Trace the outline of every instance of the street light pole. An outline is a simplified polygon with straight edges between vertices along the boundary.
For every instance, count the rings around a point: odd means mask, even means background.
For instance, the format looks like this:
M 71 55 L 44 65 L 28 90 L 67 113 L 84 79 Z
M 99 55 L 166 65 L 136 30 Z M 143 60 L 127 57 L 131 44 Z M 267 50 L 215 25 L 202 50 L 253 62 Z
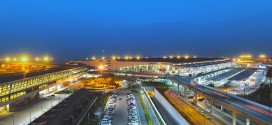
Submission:
M 13 115 L 13 125 L 15 125 L 15 121 L 14 114 Z
M 271 90 L 270 97 L 270 102 L 269 111 L 269 115 L 271 115 L 271 111 L 272 103 L 272 82 L 271 81 L 272 73 L 268 74 L 270 75 L 270 86 Z M 271 118 L 269 121 L 269 125 L 271 122 Z
M 31 108 L 29 111 L 30 121 L 31 124 Z

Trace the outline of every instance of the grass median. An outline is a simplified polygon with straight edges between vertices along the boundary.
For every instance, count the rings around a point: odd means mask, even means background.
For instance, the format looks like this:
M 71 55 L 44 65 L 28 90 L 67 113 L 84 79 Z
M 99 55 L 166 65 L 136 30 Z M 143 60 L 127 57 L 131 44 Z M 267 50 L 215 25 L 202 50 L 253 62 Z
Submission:
M 140 102 L 142 106 L 144 113 L 148 123 L 148 125 L 153 125 L 153 124 L 148 111 L 147 110 L 146 106 L 144 102 L 141 94 L 139 90 L 137 93 L 140 99 Z

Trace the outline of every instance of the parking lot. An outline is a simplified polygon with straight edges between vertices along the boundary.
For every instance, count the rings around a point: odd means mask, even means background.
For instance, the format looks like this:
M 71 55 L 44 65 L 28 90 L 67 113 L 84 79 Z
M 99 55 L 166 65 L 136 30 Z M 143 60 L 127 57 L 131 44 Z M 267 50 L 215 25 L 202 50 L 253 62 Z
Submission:
M 123 94 L 119 95 L 113 94 L 114 95 L 110 96 L 107 104 L 105 108 L 104 115 L 101 120 L 101 125 L 138 125 L 142 122 L 141 121 L 139 117 L 138 108 L 135 96 L 135 94 Z
M 127 99 L 126 95 L 121 95 L 117 97 L 120 99 L 117 99 L 116 103 L 115 116 L 113 120 L 113 125 L 127 125 L 128 121 L 128 110 L 127 112 L 128 106 L 126 100 Z

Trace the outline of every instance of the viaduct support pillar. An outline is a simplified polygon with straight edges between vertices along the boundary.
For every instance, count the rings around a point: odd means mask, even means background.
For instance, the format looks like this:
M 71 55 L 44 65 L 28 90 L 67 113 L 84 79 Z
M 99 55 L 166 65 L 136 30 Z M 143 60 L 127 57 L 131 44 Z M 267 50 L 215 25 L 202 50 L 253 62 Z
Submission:
M 220 109 L 222 112 L 223 110 L 223 106 L 221 104 Z
M 232 125 L 236 125 L 236 114 L 233 110 L 232 115 Z
M 177 82 L 177 90 L 178 88 L 177 92 L 179 95 L 180 87 L 180 86 Z
M 184 88 L 184 94 L 183 94 L 185 98 L 187 98 L 187 94 L 186 91 L 187 93 L 187 88 L 186 87 L 182 87 Z
M 213 102 L 210 98 L 210 113 L 212 113 L 212 110 Z
M 250 125 L 250 119 L 246 118 L 246 125 Z
M 197 105 L 197 104 L 198 98 L 197 100 L 198 95 L 195 91 L 194 93 L 195 95 L 195 105 Z

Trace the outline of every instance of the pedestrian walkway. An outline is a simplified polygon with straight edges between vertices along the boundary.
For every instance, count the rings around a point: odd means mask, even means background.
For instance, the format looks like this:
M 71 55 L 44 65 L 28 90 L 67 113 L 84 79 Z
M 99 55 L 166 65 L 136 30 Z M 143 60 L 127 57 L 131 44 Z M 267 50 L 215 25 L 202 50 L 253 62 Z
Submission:
M 6 112 L 0 113 L 1 118 L 0 123 L 0 125 L 26 125 L 32 121 L 37 118 L 44 113 L 63 100 L 70 95 L 66 94 L 56 94 L 56 97 L 53 98 L 48 100 L 44 99 L 40 99 L 38 102 L 28 105 L 22 109 L 16 112 Z

